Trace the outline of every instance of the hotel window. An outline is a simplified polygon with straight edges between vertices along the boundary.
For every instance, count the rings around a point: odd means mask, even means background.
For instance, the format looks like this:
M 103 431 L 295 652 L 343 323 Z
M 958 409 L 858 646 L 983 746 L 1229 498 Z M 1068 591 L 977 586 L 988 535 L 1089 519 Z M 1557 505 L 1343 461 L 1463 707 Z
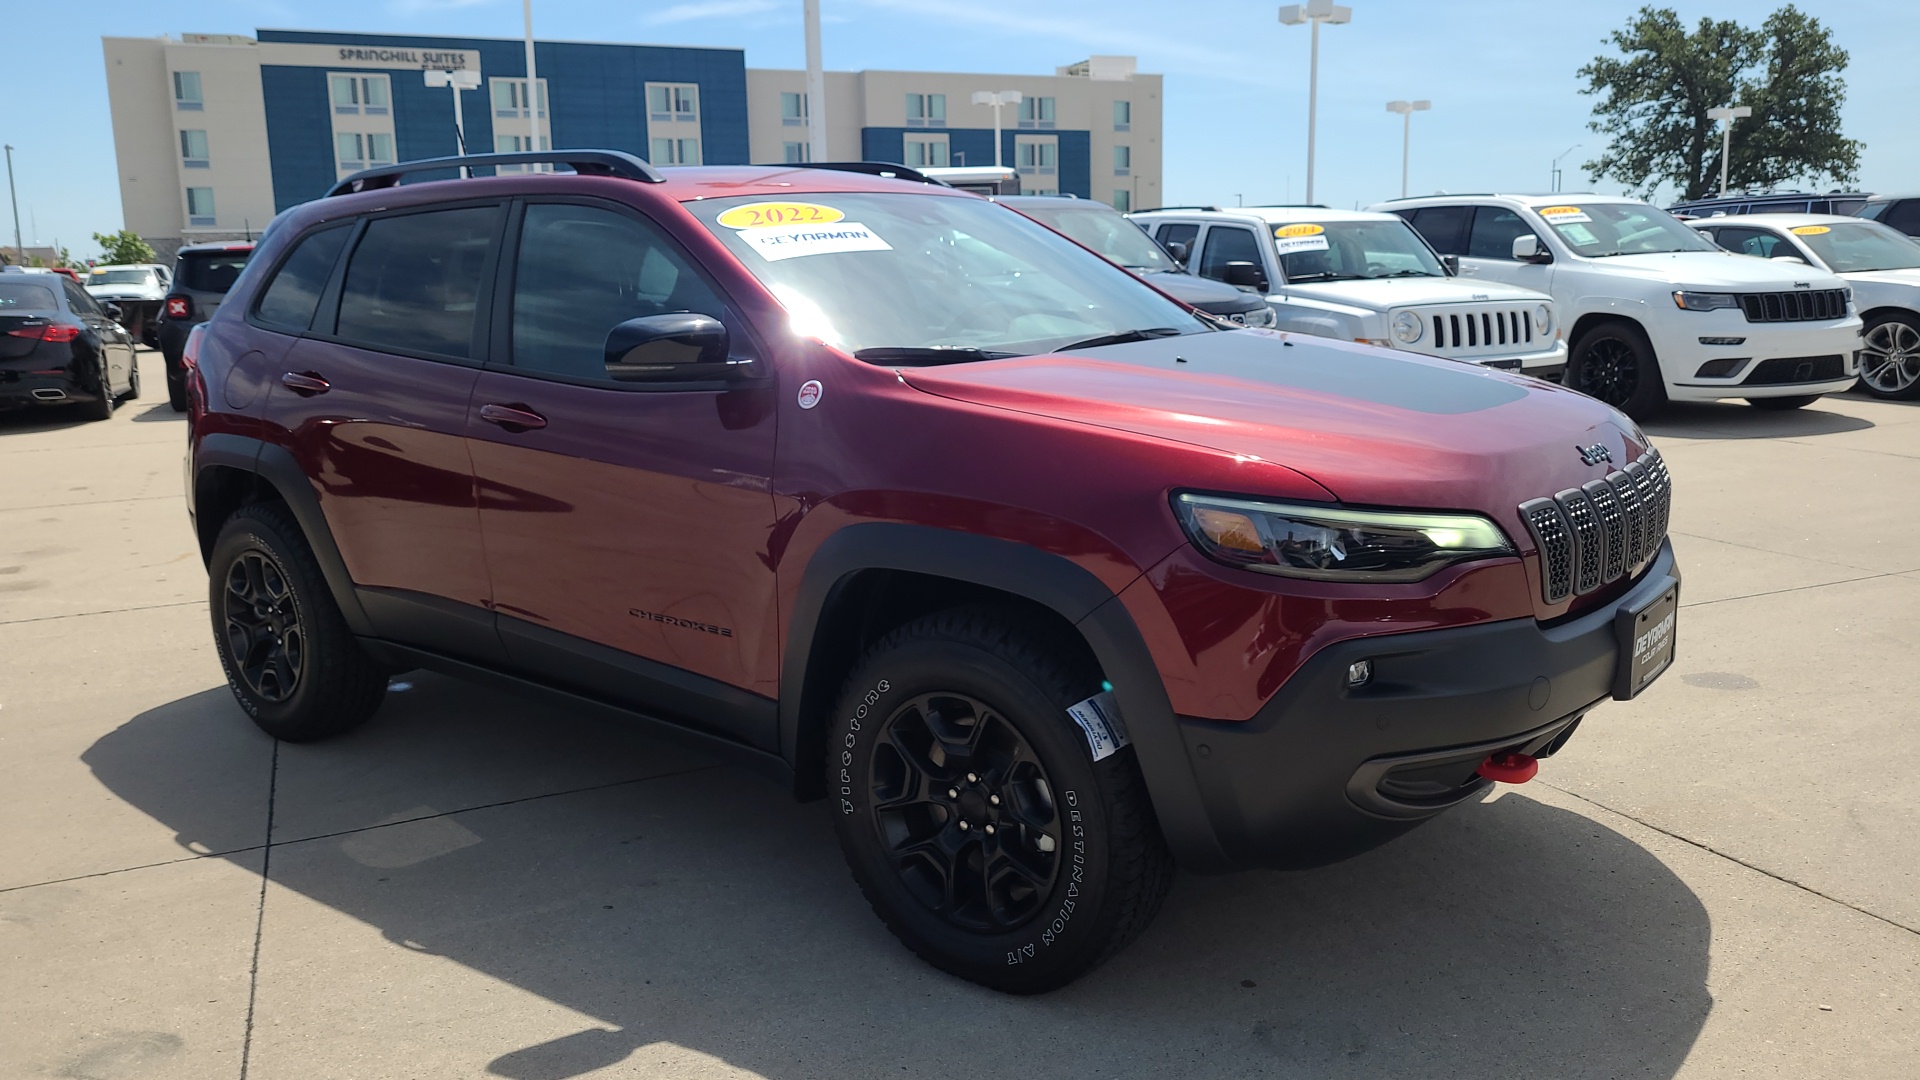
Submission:
M 658 121 L 696 122 L 698 118 L 698 87 L 693 84 L 670 84 L 648 83 L 647 91 L 650 120 Z
M 783 126 L 805 126 L 809 115 L 808 97 L 804 93 L 782 92 L 780 96 L 781 102 L 781 117 Z
M 384 133 L 341 132 L 335 135 L 337 166 L 342 173 L 350 173 L 365 168 L 394 163 L 393 135 Z
M 523 78 L 494 78 L 489 80 L 494 115 L 498 118 L 527 118 L 527 81 Z M 547 116 L 549 105 L 547 79 L 538 79 L 536 88 L 538 109 L 542 118 Z
M 520 135 L 495 135 L 495 152 L 512 153 L 525 152 L 530 149 L 530 137 Z M 550 137 L 542 135 L 539 141 L 539 150 L 548 152 L 552 149 Z M 518 169 L 518 166 L 508 167 Z
M 1112 204 L 1119 212 L 1126 213 L 1131 211 L 1131 191 L 1123 189 L 1116 189 L 1113 194 Z
M 946 96 L 942 94 L 907 94 L 905 98 L 906 102 L 906 125 L 910 127 L 944 127 L 946 123 Z
M 651 162 L 656 165 L 701 165 L 700 139 L 695 138 L 652 138 L 651 143 Z
M 180 143 L 183 167 L 202 169 L 210 167 L 207 133 L 205 130 L 181 130 L 180 135 Z
M 189 225 L 200 227 L 216 225 L 213 191 L 212 187 L 187 187 L 186 192 Z
M 1119 132 L 1125 132 L 1130 131 L 1131 121 L 1131 101 L 1117 100 L 1113 102 L 1113 111 L 1114 131 Z
M 1019 126 L 1023 128 L 1051 128 L 1055 126 L 1055 97 L 1023 97 L 1019 105 Z
M 904 143 L 904 164 L 912 168 L 947 167 L 949 163 L 949 139 L 944 135 L 934 136 L 907 136 Z
M 1115 146 L 1114 151 L 1114 176 L 1130 176 L 1131 162 L 1130 146 Z
M 330 95 L 333 111 L 336 115 L 386 116 L 391 113 L 388 75 L 363 75 L 329 74 Z
M 1057 143 L 1050 138 L 1046 140 L 1016 141 L 1016 167 L 1019 172 L 1047 176 L 1057 174 Z
M 175 71 L 172 76 L 176 110 L 199 111 L 204 110 L 201 76 L 199 72 Z
M 806 142 L 797 142 L 789 141 L 783 143 L 783 163 L 806 163 L 811 161 L 810 144 Z

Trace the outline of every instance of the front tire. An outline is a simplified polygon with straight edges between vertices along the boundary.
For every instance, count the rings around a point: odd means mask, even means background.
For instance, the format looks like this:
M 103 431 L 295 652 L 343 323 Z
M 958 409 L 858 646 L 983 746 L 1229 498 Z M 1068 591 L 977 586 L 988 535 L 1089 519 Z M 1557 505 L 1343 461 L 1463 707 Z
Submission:
M 1910 399 L 1920 395 L 1920 319 L 1910 315 L 1894 314 L 1878 317 L 1865 328 L 1858 386 L 1874 397 L 1893 400 Z
M 359 645 L 334 602 L 314 556 L 289 512 L 277 504 L 254 504 L 237 511 L 222 527 L 210 559 L 209 604 L 219 658 L 237 701 L 260 728 L 277 739 L 292 742 L 313 741 L 346 732 L 366 721 L 383 701 L 387 676 Z
M 1159 832 L 1132 749 L 1124 748 L 1097 762 L 1067 708 L 1100 690 L 1099 674 L 1004 611 L 981 607 L 940 612 L 901 627 L 874 645 L 848 681 L 830 730 L 826 776 L 839 837 L 854 877 L 874 910 L 895 936 L 930 964 L 971 981 L 1012 993 L 1039 993 L 1063 986 L 1119 951 L 1149 924 L 1170 886 L 1173 863 Z
M 1818 394 L 1767 398 L 1750 398 L 1746 400 L 1751 407 L 1767 411 L 1787 411 L 1799 409 L 1811 404 L 1820 399 L 1823 395 Z
M 1650 418 L 1666 404 L 1667 397 L 1656 355 L 1644 333 L 1628 322 L 1613 321 L 1601 323 L 1583 332 L 1573 346 L 1563 380 L 1564 385 L 1592 396 L 1639 420 Z

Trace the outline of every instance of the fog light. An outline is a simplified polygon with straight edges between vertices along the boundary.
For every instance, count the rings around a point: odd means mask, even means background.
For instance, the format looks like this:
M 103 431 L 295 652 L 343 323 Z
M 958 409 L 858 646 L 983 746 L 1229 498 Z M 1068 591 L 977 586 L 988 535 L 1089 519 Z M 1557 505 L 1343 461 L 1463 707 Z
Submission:
M 1361 660 L 1350 665 L 1347 674 L 1347 686 L 1352 687 L 1360 687 L 1369 682 L 1372 674 L 1371 660 Z

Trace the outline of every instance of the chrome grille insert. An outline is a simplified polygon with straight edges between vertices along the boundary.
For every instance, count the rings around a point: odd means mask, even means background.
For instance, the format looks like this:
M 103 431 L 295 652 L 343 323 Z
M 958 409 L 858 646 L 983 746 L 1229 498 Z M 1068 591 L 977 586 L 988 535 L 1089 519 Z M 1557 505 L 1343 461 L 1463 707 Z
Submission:
M 1521 504 L 1518 509 L 1538 548 L 1543 599 L 1549 604 L 1557 604 L 1634 573 L 1659 551 L 1668 529 L 1672 489 L 1671 476 L 1657 451 L 1649 449 L 1636 461 L 1602 479 Z

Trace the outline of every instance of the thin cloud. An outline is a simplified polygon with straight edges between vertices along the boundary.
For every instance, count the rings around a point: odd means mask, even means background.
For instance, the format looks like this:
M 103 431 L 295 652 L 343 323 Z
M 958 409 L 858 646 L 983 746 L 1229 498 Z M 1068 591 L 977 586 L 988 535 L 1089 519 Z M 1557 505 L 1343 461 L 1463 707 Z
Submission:
M 649 25 L 668 25 L 708 19 L 763 13 L 783 6 L 775 0 L 709 0 L 709 2 L 691 2 L 677 4 L 643 18 L 642 23 Z
M 858 0 L 863 6 L 943 21 L 952 24 L 1062 40 L 1087 49 L 1102 49 L 1165 60 L 1177 60 L 1211 76 L 1235 79 L 1244 60 L 1231 54 L 1169 40 L 1169 35 L 1118 30 L 1089 19 L 1048 17 L 953 0 Z

